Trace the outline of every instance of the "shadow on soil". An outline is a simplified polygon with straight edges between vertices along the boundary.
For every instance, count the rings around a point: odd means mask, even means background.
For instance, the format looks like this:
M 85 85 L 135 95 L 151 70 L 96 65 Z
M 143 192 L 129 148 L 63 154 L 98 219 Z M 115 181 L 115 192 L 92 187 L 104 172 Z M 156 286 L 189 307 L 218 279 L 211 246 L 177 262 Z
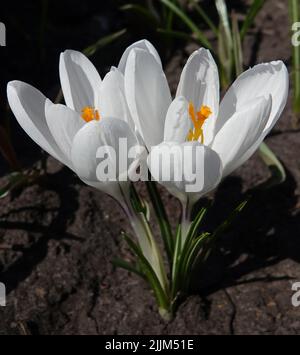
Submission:
M 193 290 L 205 300 L 207 296 L 219 290 L 237 285 L 259 281 L 268 282 L 291 279 L 286 275 L 248 278 L 247 275 L 259 270 L 278 263 L 286 259 L 291 259 L 299 263 L 300 259 L 300 217 L 296 205 L 297 201 L 295 194 L 296 182 L 288 171 L 287 180 L 281 185 L 266 191 L 252 191 L 250 201 L 228 232 L 223 234 L 216 243 L 215 247 L 204 268 L 194 274 L 198 276 L 193 281 Z M 242 182 L 240 178 L 229 178 L 221 185 L 216 194 L 215 202 L 208 215 L 206 225 L 208 230 L 212 229 L 222 222 L 222 218 L 229 215 L 235 207 L 249 196 L 249 192 L 241 193 Z

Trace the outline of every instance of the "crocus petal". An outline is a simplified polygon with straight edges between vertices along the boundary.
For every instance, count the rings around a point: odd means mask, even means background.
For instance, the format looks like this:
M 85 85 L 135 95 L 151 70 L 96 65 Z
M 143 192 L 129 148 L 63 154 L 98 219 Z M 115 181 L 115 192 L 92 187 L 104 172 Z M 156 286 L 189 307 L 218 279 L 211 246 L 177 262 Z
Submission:
M 181 144 L 174 142 L 164 142 L 159 145 L 152 148 L 147 160 L 150 171 L 154 179 L 167 188 L 169 192 L 178 198 L 184 203 L 189 199 L 191 203 L 195 202 L 203 195 L 214 189 L 220 181 L 222 174 L 222 165 L 218 154 L 208 147 L 200 144 L 199 142 L 194 141 Z
M 7 89 L 8 101 L 11 109 L 20 125 L 29 136 L 33 140 L 44 150 L 62 163 L 70 167 L 70 161 L 56 143 L 48 127 L 45 116 L 45 111 L 46 97 L 39 91 L 32 86 L 23 82 L 17 81 L 8 82 Z
M 212 114 L 203 126 L 206 146 L 210 144 L 214 135 L 214 129 L 219 109 L 219 80 L 218 69 L 210 51 L 203 48 L 201 48 L 194 52 L 189 58 L 182 72 L 177 91 L 176 96 L 184 96 L 188 102 L 192 102 L 197 110 L 203 105 L 210 107 Z
M 133 147 L 138 145 L 137 139 L 126 122 L 115 118 L 104 118 L 99 121 L 91 121 L 78 131 L 74 138 L 71 152 L 72 162 L 77 175 L 88 184 L 93 186 L 115 197 L 119 194 L 119 178 L 124 176 L 129 172 L 124 168 L 119 168 L 119 162 L 123 163 L 127 162 L 127 168 L 129 168 L 132 162 L 128 157 L 128 150 Z M 108 147 L 112 148 L 116 154 L 115 161 L 107 150 L 107 152 L 110 162 L 115 168 L 115 172 L 113 178 L 115 181 L 102 181 L 97 173 L 97 168 L 100 162 L 97 156 L 100 148 L 105 150 Z M 120 149 L 120 138 L 126 139 L 127 144 L 127 148 Z M 121 181 L 125 186 L 129 181 Z M 119 155 L 124 153 L 124 157 Z
M 229 174 L 240 165 L 239 160 L 248 150 L 252 146 L 257 143 L 268 121 L 272 107 L 272 99 L 270 95 L 268 100 L 263 97 L 254 99 L 238 112 L 235 113 L 225 124 L 215 137 L 212 147 L 219 155 L 221 158 L 223 166 L 223 177 Z
M 266 63 L 257 65 L 241 74 L 232 85 L 222 100 L 220 107 L 220 113 L 217 121 L 216 132 L 217 133 L 232 115 L 251 100 L 262 96 L 267 99 L 271 94 L 272 98 L 272 110 L 270 116 L 263 133 L 266 135 L 274 126 L 281 114 L 286 104 L 288 95 L 289 77 L 287 69 L 285 65 L 282 61 L 273 61 L 275 62 Z
M 84 126 L 85 122 L 78 113 L 63 105 L 59 104 L 53 104 L 51 101 L 47 100 L 45 110 L 46 120 L 51 133 L 57 144 L 67 157 L 71 160 L 71 150 L 72 144 L 74 137 L 81 127 L 82 128 Z
M 164 141 L 169 142 L 173 141 L 179 143 L 184 143 L 186 140 L 189 131 L 192 127 L 192 123 L 189 115 L 188 108 L 189 104 L 185 98 L 181 96 L 175 98 L 171 104 L 168 110 L 166 117 L 164 132 Z
M 159 55 L 155 48 L 149 41 L 145 40 L 141 40 L 134 43 L 127 48 L 124 52 L 120 60 L 118 67 L 118 68 L 124 75 L 128 57 L 132 49 L 139 48 L 145 50 L 149 53 L 153 55 L 160 67 L 162 67 L 161 60 Z
M 84 107 L 88 106 L 98 108 L 99 94 L 101 79 L 96 69 L 87 57 L 78 51 L 66 50 L 65 52 L 61 53 L 59 67 L 60 79 L 65 101 L 67 106 L 75 111 L 80 112 Z
M 102 82 L 100 92 L 100 117 L 113 117 L 126 120 L 125 121 L 129 124 L 132 129 L 134 129 L 134 125 L 129 111 L 125 96 L 124 85 L 124 77 L 116 68 L 107 73 Z
M 125 93 L 130 112 L 134 122 L 148 148 L 154 145 L 161 143 L 163 139 L 164 124 L 166 115 L 168 108 L 171 103 L 171 97 L 169 87 L 164 73 L 160 66 L 155 59 L 153 55 L 146 51 L 138 48 L 136 48 L 130 51 L 125 72 Z

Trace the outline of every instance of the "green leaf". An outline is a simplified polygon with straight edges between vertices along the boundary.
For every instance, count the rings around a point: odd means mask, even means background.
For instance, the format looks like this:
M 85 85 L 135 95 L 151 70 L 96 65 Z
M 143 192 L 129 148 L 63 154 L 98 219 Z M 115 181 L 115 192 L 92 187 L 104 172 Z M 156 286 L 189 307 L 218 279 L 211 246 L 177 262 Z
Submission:
M 296 114 L 300 114 L 300 46 L 293 46 L 292 52 L 293 62 L 293 68 L 292 72 L 293 76 L 293 109 Z M 289 0 L 289 9 L 290 17 L 292 25 L 295 23 L 299 23 L 300 21 L 300 9 L 299 0 Z M 296 129 L 298 125 L 297 119 L 295 123 Z
M 143 278 L 145 278 L 145 275 L 140 271 L 133 265 L 126 261 L 122 259 L 117 258 L 112 261 L 113 265 L 117 267 L 122 268 L 130 272 L 134 273 L 139 276 Z
M 153 269 L 147 260 L 144 256 L 140 248 L 130 237 L 125 234 L 122 234 L 125 240 L 132 251 L 136 256 L 142 268 L 142 270 L 155 294 L 159 307 L 164 309 L 169 310 L 170 305 L 169 300 L 160 283 Z
M 181 246 L 182 240 L 181 235 L 182 237 L 181 229 L 181 225 L 179 224 L 177 228 L 176 237 L 175 247 L 172 265 L 172 290 L 173 288 L 175 289 L 177 288 L 177 284 L 178 268 L 180 262 L 180 258 L 182 245 Z
M 173 27 L 174 17 L 174 12 L 170 10 L 169 11 L 167 15 L 166 22 L 166 30 L 167 30 L 171 31 Z
M 276 185 L 283 183 L 286 179 L 286 175 L 285 170 L 283 166 L 280 162 L 276 156 L 272 151 L 267 145 L 267 144 L 263 142 L 260 146 L 259 148 L 259 152 L 261 157 L 264 162 L 268 167 L 271 173 L 271 178 L 266 182 L 261 185 L 260 184 L 260 188 L 269 188 Z
M 121 12 L 122 11 L 131 11 L 135 13 L 136 15 L 144 17 L 147 21 L 155 26 L 155 27 L 159 25 L 158 19 L 156 17 L 150 10 L 142 5 L 136 4 L 126 4 L 120 7 Z
M 212 47 L 210 43 L 206 37 L 196 24 L 193 21 L 186 13 L 172 2 L 173 1 L 167 0 L 160 0 L 163 4 L 173 11 L 190 29 L 195 35 L 197 39 L 202 45 L 211 50 L 212 50 Z
M 246 200 L 242 202 L 233 210 L 225 221 L 216 229 L 212 235 L 215 237 L 219 235 L 225 231 L 233 222 L 239 213 L 244 209 L 247 204 L 249 200 L 250 199 L 246 199 Z
M 200 225 L 208 210 L 208 208 L 204 207 L 198 212 L 198 214 L 197 215 L 191 224 L 185 242 L 183 246 L 183 253 L 186 247 L 187 248 L 188 248 L 190 243 L 196 235 L 198 231 Z
M 13 190 L 20 186 L 25 185 L 28 180 L 28 177 L 24 174 L 21 172 L 13 172 L 8 176 L 9 180 L 9 181 L 5 186 L 1 187 L 0 188 L 0 199 L 5 197 Z
M 242 28 L 240 33 L 241 41 L 243 41 L 249 29 L 252 25 L 257 15 L 263 6 L 265 2 L 265 0 L 254 0 L 252 3 L 250 8 L 249 9 L 245 19 L 243 23 Z
M 122 36 L 126 33 L 127 29 L 123 29 L 121 30 L 116 32 L 108 35 L 100 39 L 93 44 L 84 49 L 83 52 L 87 57 L 94 55 L 98 50 L 103 48 L 110 44 L 121 37 Z
M 195 239 L 184 257 L 182 264 L 182 277 L 184 281 L 184 289 L 188 289 L 190 280 L 193 267 L 197 259 L 198 254 L 200 250 L 203 246 L 203 244 L 207 239 L 211 237 L 211 233 L 202 233 L 199 237 Z
M 218 29 L 208 15 L 199 4 L 198 0 L 189 0 L 193 7 L 199 15 L 205 22 L 214 33 L 218 36 Z
M 181 226 L 178 227 L 177 232 L 175 249 L 173 262 L 172 269 L 172 283 L 171 294 L 174 299 L 180 289 L 185 289 L 184 285 L 188 284 L 190 276 L 186 271 L 187 269 L 187 265 L 186 263 L 189 257 L 190 253 L 193 249 L 196 240 L 195 236 L 202 221 L 207 211 L 207 208 L 202 208 L 199 212 L 196 217 L 193 221 L 187 235 L 184 245 L 182 245 L 182 239 Z
M 158 221 L 161 233 L 164 243 L 167 254 L 170 261 L 172 260 L 174 247 L 174 242 L 171 227 L 169 222 L 168 217 L 166 212 L 155 182 L 150 180 L 146 182 L 147 189 Z
M 145 216 L 148 221 L 149 219 L 149 213 L 150 215 L 149 207 L 146 201 L 145 201 L 140 197 L 135 188 L 134 184 L 130 184 L 130 200 L 133 208 L 136 213 L 141 213 Z
M 182 39 L 188 41 L 196 41 L 196 40 L 193 36 L 182 31 L 167 30 L 162 28 L 158 28 L 157 31 L 157 32 L 169 37 L 174 38 Z
M 219 16 L 220 20 L 218 36 L 218 57 L 220 62 L 221 70 L 221 79 L 223 88 L 225 88 L 231 83 L 232 79 L 233 55 L 233 41 L 229 21 L 228 13 L 227 9 L 226 4 L 223 0 L 215 0 L 216 6 Z
M 216 239 L 230 227 L 236 218 L 242 211 L 248 203 L 250 198 L 249 196 L 249 198 L 242 202 L 233 210 L 225 221 L 215 229 L 215 230 L 211 235 L 203 249 L 201 260 L 202 263 L 205 263 L 210 254 Z
M 230 24 L 226 2 L 223 0 L 215 0 L 217 10 L 219 15 L 220 21 L 221 24 L 224 30 L 225 35 L 224 39 L 226 40 L 228 48 L 232 48 L 233 42 L 231 32 Z
M 240 75 L 243 71 L 243 56 L 242 47 L 237 17 L 235 13 L 232 16 L 232 27 L 233 43 L 233 47 L 234 59 L 235 67 L 236 77 Z

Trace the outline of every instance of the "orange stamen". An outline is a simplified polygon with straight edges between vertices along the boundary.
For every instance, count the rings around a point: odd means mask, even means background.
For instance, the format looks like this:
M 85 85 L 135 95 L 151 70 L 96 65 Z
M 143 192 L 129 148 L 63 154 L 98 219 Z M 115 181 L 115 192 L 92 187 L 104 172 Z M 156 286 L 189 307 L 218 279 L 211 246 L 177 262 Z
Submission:
M 196 141 L 200 139 L 201 144 L 205 143 L 204 142 L 203 123 L 204 125 L 205 120 L 209 118 L 209 117 L 212 113 L 211 109 L 207 106 L 202 105 L 199 111 L 195 112 L 194 104 L 191 101 L 189 104 L 189 115 L 191 119 L 194 126 L 194 128 L 189 131 L 187 138 L 188 141 Z
M 89 122 L 93 120 L 100 120 L 100 115 L 98 110 L 96 110 L 92 107 L 86 106 L 81 111 L 81 117 L 87 122 Z

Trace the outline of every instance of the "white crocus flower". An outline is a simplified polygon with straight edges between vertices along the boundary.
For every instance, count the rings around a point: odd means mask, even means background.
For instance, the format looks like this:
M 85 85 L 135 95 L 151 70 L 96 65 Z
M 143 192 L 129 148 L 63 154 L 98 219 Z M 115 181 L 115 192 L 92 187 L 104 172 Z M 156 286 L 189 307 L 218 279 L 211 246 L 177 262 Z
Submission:
M 122 137 L 130 137 L 128 149 L 133 145 L 138 143 L 131 132 L 137 133 L 127 105 L 124 90 L 124 70 L 129 52 L 133 48 L 140 48 L 159 58 L 157 53 L 153 46 L 147 41 L 139 41 L 130 46 L 124 53 L 117 68 L 112 67 L 111 71 L 107 73 L 103 80 L 94 66 L 86 56 L 79 52 L 71 50 L 64 51 L 60 57 L 59 70 L 61 85 L 66 105 L 54 104 L 38 90 L 26 83 L 19 81 L 8 82 L 7 91 L 9 104 L 19 123 L 29 136 L 48 153 L 77 173 L 84 182 L 100 189 L 121 201 L 119 184 L 112 182 L 100 182 L 96 177 L 96 155 L 97 145 L 92 146 L 92 141 L 105 143 L 108 135 L 114 135 L 118 138 L 117 133 Z M 106 117 L 112 117 L 111 122 L 102 119 Z M 84 140 L 88 135 L 90 140 Z
M 208 50 L 202 48 L 194 52 L 188 60 L 182 72 L 175 99 L 171 102 L 170 90 L 159 59 L 148 51 L 139 48 L 132 49 L 128 57 L 125 73 L 125 93 L 132 118 L 146 144 L 149 151 L 153 148 L 148 158 L 150 171 L 155 178 L 161 176 L 166 165 L 158 167 L 153 163 L 167 146 L 175 146 L 182 150 L 188 144 L 201 147 L 198 156 L 194 153 L 190 155 L 189 159 L 181 160 L 181 169 L 185 171 L 185 165 L 190 167 L 199 164 L 203 167 L 203 177 L 202 182 L 197 192 L 189 193 L 186 188 L 191 182 L 190 175 L 183 176 L 183 181 L 159 181 L 165 186 L 186 205 L 194 201 L 212 189 L 226 176 L 241 165 L 254 153 L 280 117 L 287 101 L 289 81 L 287 68 L 282 61 L 260 64 L 246 71 L 236 79 L 220 103 L 220 94 L 218 69 L 212 56 Z M 171 174 L 176 170 L 171 161 Z
M 30 85 L 20 81 L 13 81 L 8 83 L 7 90 L 9 104 L 20 125 L 31 138 L 44 150 L 74 171 L 85 183 L 103 191 L 118 200 L 127 213 L 138 238 L 143 253 L 153 267 L 163 286 L 166 278 L 161 269 L 161 261 L 157 252 L 155 243 L 142 222 L 133 210 L 130 201 L 129 181 L 123 181 L 130 172 L 122 162 L 123 169 L 118 169 L 119 157 L 118 157 L 120 138 L 125 138 L 127 142 L 127 152 L 122 152 L 127 157 L 130 149 L 139 145 L 138 136 L 127 105 L 124 90 L 124 72 L 129 52 L 134 48 L 139 48 L 160 59 L 153 46 L 148 41 L 139 41 L 130 46 L 124 53 L 117 68 L 112 67 L 102 81 L 95 67 L 86 56 L 79 52 L 67 49 L 60 57 L 59 70 L 61 85 L 66 105 L 54 104 L 39 91 Z M 97 158 L 98 147 L 109 146 L 116 152 L 117 168 L 114 172 L 116 181 L 99 181 L 97 174 L 98 163 Z M 128 168 L 132 160 L 137 161 L 141 158 L 140 152 L 136 149 L 136 156 L 127 162 Z

